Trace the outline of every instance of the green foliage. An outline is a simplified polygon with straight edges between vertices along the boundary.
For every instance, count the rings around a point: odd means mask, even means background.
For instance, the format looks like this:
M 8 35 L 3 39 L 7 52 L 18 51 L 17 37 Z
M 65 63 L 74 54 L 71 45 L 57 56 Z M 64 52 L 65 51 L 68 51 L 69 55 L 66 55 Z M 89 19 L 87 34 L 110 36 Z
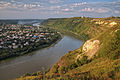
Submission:
M 78 66 L 75 62 L 69 66 L 68 69 L 72 70 L 73 69 L 77 68 Z
M 51 70 L 52 73 L 58 73 L 58 68 L 59 66 L 58 65 L 54 65 Z
M 87 59 L 87 56 L 83 56 L 82 59 L 78 60 L 80 59 L 77 59 L 77 65 L 79 66 L 83 66 L 81 65 L 86 64 L 90 62 L 91 61 Z
M 108 58 L 112 59 L 112 60 L 117 59 L 120 56 L 120 47 L 119 46 L 120 46 L 120 30 L 117 31 L 117 32 L 113 32 L 113 34 L 112 34 L 113 36 L 111 36 L 111 34 L 108 33 L 105 33 L 105 35 L 104 36 L 106 36 L 103 40 L 103 45 L 101 47 L 99 52 L 99 56 L 103 57 L 103 56 L 107 56 Z M 103 36 L 103 35 L 102 35 Z M 107 35 L 107 36 L 106 36 Z
M 65 67 L 61 66 L 59 69 L 59 73 L 61 74 L 65 73 Z
M 71 32 L 75 34 L 79 35 L 80 38 L 84 40 L 86 40 L 90 38 L 89 34 L 86 33 L 87 29 L 89 28 L 91 24 L 90 25 L 90 20 L 91 20 L 93 19 L 83 18 L 67 18 L 69 19 L 65 18 L 62 18 L 58 19 L 50 19 L 46 20 L 42 23 L 41 24 L 45 26 L 51 27 L 58 30 L 63 32 L 63 31 L 67 32 L 65 31 Z
M 47 73 L 50 71 L 50 68 L 49 68 L 44 72 Z
M 118 63 L 116 64 L 114 64 L 114 71 L 118 73 L 119 71 L 120 73 L 120 64 Z
M 38 72 L 32 73 L 32 76 L 35 76 L 42 75 L 42 72 L 40 71 L 36 71 Z
M 30 73 L 26 73 L 25 72 L 24 77 L 27 76 L 31 76 L 31 74 Z

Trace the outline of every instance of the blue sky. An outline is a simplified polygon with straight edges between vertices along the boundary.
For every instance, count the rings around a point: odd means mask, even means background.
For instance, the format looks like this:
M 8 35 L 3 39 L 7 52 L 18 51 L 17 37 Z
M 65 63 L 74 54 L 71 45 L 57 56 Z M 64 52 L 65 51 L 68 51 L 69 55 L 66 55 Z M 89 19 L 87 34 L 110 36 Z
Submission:
M 40 19 L 53 18 L 70 17 L 77 17 L 81 16 L 94 17 L 101 17 L 116 16 L 120 16 L 120 0 L 0 0 L 0 19 Z

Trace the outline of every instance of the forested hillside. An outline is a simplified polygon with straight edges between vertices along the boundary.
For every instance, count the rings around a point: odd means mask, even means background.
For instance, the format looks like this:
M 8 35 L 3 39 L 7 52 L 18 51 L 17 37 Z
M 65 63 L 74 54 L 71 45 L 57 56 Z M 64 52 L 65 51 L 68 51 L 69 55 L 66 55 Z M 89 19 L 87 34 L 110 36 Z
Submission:
M 53 79 L 54 80 L 56 79 L 61 80 L 103 80 L 119 80 L 120 78 L 120 18 L 118 17 L 100 18 L 91 18 L 79 17 L 75 17 L 73 18 L 67 18 L 53 19 L 49 19 L 43 22 L 42 25 L 56 29 L 62 31 L 66 32 L 70 32 L 80 36 L 80 38 L 86 41 L 83 45 L 83 46 L 78 49 L 74 50 L 75 51 L 70 51 L 65 55 L 54 65 L 53 65 L 51 69 L 47 71 L 46 72 L 45 74 L 39 73 L 41 72 L 34 74 L 36 75 L 27 75 L 19 79 L 24 80 L 30 80 L 28 79 L 34 80 L 38 80 L 42 79 L 49 80 Z

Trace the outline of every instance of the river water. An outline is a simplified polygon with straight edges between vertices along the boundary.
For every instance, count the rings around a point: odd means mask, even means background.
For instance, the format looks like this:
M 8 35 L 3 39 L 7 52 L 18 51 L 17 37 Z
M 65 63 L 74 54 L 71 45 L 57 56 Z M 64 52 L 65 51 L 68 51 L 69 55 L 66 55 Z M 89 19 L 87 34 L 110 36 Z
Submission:
M 11 80 L 17 77 L 19 77 L 24 74 L 28 72 L 28 73 L 32 73 L 38 71 L 43 71 L 41 70 L 46 69 L 50 67 L 54 64 L 64 55 L 69 51 L 75 50 L 76 49 L 80 47 L 83 43 L 84 42 L 78 39 L 73 36 L 68 35 L 64 35 L 64 37 L 58 42 L 54 45 L 46 48 L 42 49 L 36 51 L 23 56 L 18 57 L 5 60 L 0 62 L 0 80 Z

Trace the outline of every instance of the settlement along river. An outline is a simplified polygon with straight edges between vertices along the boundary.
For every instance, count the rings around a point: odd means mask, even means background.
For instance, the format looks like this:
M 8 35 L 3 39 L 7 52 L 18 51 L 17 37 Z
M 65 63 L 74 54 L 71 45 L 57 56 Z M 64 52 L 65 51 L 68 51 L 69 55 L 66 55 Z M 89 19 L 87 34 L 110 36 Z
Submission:
M 84 42 L 78 39 L 73 36 L 69 35 L 64 35 L 64 37 L 58 42 L 54 45 L 46 48 L 42 49 L 36 51 L 23 56 L 18 57 L 5 60 L 0 62 L 0 80 L 11 80 L 17 77 L 19 77 L 24 74 L 27 73 L 31 73 L 39 71 L 43 71 L 43 70 L 48 68 L 52 66 L 54 64 L 64 55 L 69 51 L 75 50 L 76 49 L 80 47 L 83 43 Z

